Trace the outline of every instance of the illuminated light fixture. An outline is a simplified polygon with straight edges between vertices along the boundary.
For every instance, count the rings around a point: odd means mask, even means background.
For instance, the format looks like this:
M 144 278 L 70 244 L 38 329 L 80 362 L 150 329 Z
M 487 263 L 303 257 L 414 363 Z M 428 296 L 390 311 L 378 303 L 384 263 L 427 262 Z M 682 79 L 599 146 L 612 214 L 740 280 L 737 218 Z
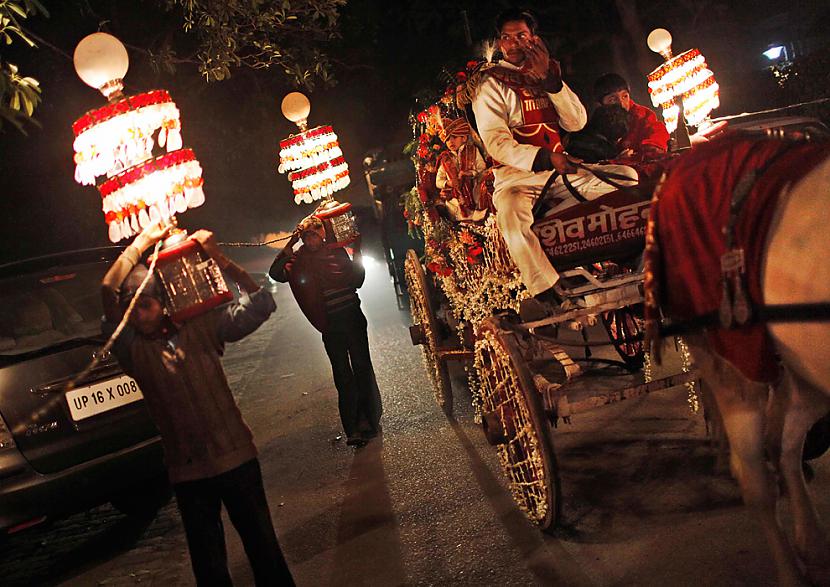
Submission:
M 691 49 L 676 56 L 672 55 L 671 47 L 672 37 L 666 29 L 655 29 L 649 36 L 647 41 L 650 49 L 663 57 L 666 61 L 648 75 L 648 88 L 653 104 L 662 108 L 665 125 L 670 133 L 676 131 L 682 110 L 685 121 L 689 126 L 699 126 L 707 119 L 712 110 L 719 106 L 719 88 L 713 73 L 707 66 L 705 59 L 697 49 Z
M 278 169 L 279 173 L 287 173 L 293 187 L 295 203 L 310 203 L 322 199 L 330 199 L 333 193 L 346 188 L 350 182 L 348 167 L 339 144 L 338 139 L 331 126 L 319 126 L 308 130 L 307 121 L 310 110 L 310 103 L 307 97 L 298 92 L 291 92 L 283 99 L 281 107 L 284 117 L 297 124 L 300 132 L 280 141 L 279 165 Z
M 347 187 L 350 182 L 348 167 L 336 136 L 331 126 L 319 126 L 308 130 L 307 121 L 310 110 L 310 102 L 306 96 L 298 92 L 292 92 L 285 96 L 281 105 L 283 115 L 298 126 L 300 132 L 280 141 L 279 173 L 287 173 L 293 187 L 295 203 L 312 203 L 318 200 L 323 200 L 312 215 L 322 220 L 325 230 L 327 247 L 344 246 L 352 242 L 359 236 L 350 203 L 340 203 L 332 198 L 332 194 Z
M 762 53 L 768 60 L 773 61 L 779 59 L 783 55 L 785 55 L 785 48 L 781 44 L 776 46 L 772 46 L 766 50 Z
M 165 90 L 156 90 L 132 96 L 123 96 L 123 79 L 130 63 L 124 45 L 113 36 L 105 33 L 95 33 L 82 39 L 76 48 L 73 59 L 76 71 L 86 84 L 99 90 L 110 101 L 107 105 L 88 112 L 73 123 L 74 142 L 75 180 L 82 185 L 97 185 L 102 198 L 102 205 L 110 241 L 116 242 L 139 233 L 147 224 L 158 220 L 171 221 L 174 215 L 204 203 L 202 169 L 193 152 L 182 148 L 181 127 L 178 108 Z

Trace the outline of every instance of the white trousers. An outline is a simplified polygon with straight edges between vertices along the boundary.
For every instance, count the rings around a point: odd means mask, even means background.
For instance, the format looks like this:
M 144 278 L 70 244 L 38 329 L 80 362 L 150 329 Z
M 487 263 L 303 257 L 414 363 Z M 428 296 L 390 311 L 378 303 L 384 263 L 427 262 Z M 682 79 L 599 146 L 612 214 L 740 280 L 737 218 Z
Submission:
M 521 184 L 512 182 L 503 190 L 497 184 L 494 195 L 497 223 L 513 260 L 519 269 L 522 281 L 532 296 L 541 293 L 553 286 L 558 280 L 558 274 L 549 261 L 531 227 L 533 220 L 532 210 L 550 173 L 527 173 L 528 181 Z M 582 168 L 577 173 L 568 175 L 568 179 L 578 193 L 589 201 L 616 189 Z M 555 213 L 580 203 L 568 191 L 561 176 L 556 179 L 546 195 L 546 199 L 553 205 L 548 213 Z M 593 165 L 604 172 L 629 177 L 631 184 L 636 183 L 638 176 L 633 168 L 621 165 Z M 616 183 L 625 184 L 625 180 L 615 179 Z

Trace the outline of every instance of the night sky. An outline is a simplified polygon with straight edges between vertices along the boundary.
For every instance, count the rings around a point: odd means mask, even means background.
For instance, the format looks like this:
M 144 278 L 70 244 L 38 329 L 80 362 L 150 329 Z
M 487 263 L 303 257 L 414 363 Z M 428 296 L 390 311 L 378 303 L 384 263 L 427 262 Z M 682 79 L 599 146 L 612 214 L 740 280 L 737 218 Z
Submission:
M 109 244 L 96 189 L 74 183 L 71 123 L 86 111 L 104 105 L 104 98 L 76 77 L 70 57 L 78 40 L 98 29 L 98 18 L 77 6 L 87 4 L 109 21 L 103 28 L 130 46 L 152 47 L 159 33 L 153 22 L 171 23 L 152 1 L 85 2 L 44 0 L 51 18 L 35 17 L 28 22 L 29 29 L 53 46 L 30 50 L 18 42 L 3 50 L 3 56 L 42 83 L 43 102 L 35 114 L 42 127 L 29 126 L 25 137 L 6 124 L 0 132 L 0 227 L 0 262 L 67 249 Z M 781 101 L 759 54 L 771 43 L 826 35 L 820 25 L 824 3 L 796 0 L 785 5 L 769 0 L 640 2 L 639 23 L 644 34 L 639 49 L 625 31 L 616 5 L 636 6 L 634 0 L 525 2 L 540 15 L 540 32 L 564 67 L 566 79 L 588 105 L 592 80 L 609 70 L 628 76 L 634 98 L 646 104 L 645 73 L 660 63 L 660 58 L 645 48 L 645 35 L 658 25 L 670 29 L 677 52 L 696 46 L 704 53 L 721 87 L 721 115 L 775 106 Z M 341 38 L 326 47 L 335 62 L 336 86 L 308 93 L 312 103 L 310 125 L 331 124 L 339 136 L 351 170 L 352 185 L 341 199 L 369 203 L 361 166 L 365 152 L 374 147 L 404 143 L 409 137 L 408 114 L 416 105 L 415 96 L 439 91 L 442 68 L 459 68 L 477 53 L 467 38 L 475 43 L 492 34 L 493 17 L 510 2 L 459 2 L 353 0 L 341 11 Z M 160 87 L 169 91 L 181 111 L 183 144 L 194 149 L 204 169 L 206 204 L 179 216 L 182 225 L 188 229 L 211 228 L 223 240 L 251 239 L 262 233 L 291 229 L 297 220 L 311 211 L 311 205 L 295 206 L 287 178 L 275 172 L 279 140 L 296 129 L 278 111 L 283 94 L 295 89 L 280 71 L 234 70 L 230 80 L 206 84 L 193 66 L 180 66 L 175 75 L 154 72 L 143 54 L 130 50 L 131 66 L 125 80 L 128 95 Z

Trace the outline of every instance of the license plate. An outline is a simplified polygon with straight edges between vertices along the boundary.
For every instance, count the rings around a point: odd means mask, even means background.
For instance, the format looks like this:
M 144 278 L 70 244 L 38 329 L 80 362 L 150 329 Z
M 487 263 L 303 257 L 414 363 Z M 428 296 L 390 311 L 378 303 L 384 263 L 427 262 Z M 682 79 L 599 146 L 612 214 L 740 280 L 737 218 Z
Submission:
M 135 380 L 128 376 L 123 376 L 67 392 L 65 397 L 73 420 L 79 421 L 116 408 L 141 400 L 143 396 Z

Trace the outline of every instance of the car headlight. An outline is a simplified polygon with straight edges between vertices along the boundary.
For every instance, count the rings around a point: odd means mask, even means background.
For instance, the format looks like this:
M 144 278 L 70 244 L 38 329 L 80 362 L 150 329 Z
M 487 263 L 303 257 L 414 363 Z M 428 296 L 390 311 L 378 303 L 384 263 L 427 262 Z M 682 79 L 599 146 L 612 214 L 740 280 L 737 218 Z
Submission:
M 0 418 L 0 452 L 10 449 L 15 447 L 15 443 L 12 434 L 1 415 Z

